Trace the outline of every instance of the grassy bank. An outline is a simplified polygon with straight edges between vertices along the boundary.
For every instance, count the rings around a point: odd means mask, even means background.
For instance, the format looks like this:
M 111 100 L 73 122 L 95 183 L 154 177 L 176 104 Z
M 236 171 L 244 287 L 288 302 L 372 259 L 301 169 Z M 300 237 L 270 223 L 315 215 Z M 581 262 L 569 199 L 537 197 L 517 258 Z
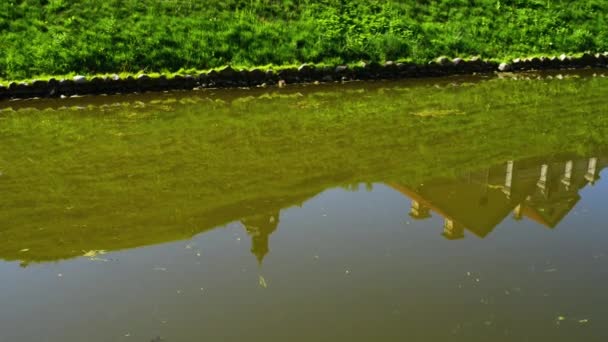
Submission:
M 402 59 L 423 62 L 442 55 L 466 57 L 476 55 L 496 59 L 544 54 L 556 54 L 608 50 L 608 2 L 601 0 L 562 1 L 486 0 L 400 1 L 326 0 L 320 1 L 298 0 L 214 0 L 200 1 L 178 0 L 171 1 L 149 0 L 8 0 L 0 3 L 0 79 L 18 79 L 74 73 L 89 74 L 120 72 L 175 72 L 181 69 L 207 69 L 229 64 L 246 67 L 305 63 L 352 63 L 361 60 L 377 61 Z

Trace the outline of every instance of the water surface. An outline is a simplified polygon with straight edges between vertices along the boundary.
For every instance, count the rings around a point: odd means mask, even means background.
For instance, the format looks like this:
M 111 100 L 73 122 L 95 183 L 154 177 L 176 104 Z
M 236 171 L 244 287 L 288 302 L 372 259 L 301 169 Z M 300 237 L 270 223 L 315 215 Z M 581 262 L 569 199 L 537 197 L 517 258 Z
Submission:
M 608 173 L 608 80 L 588 74 L 527 80 L 455 78 L 428 81 L 356 83 L 342 85 L 119 96 L 0 103 L 0 129 L 0 341 L 359 341 L 379 340 L 388 341 L 605 341 L 608 337 L 608 231 L 607 227 Z

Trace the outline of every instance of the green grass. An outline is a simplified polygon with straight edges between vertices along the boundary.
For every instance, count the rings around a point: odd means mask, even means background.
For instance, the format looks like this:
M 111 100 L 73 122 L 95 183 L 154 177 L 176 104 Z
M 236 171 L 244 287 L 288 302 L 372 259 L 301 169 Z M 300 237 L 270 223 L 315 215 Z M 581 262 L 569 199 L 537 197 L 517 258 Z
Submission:
M 404 1 L 388 0 L 375 1 L 353 0 L 209 0 L 203 1 L 181 0 L 6 0 L 0 2 L 0 78 L 13 80 L 36 77 L 42 75 L 84 74 L 155 72 L 169 73 L 190 69 L 202 70 L 230 64 L 245 67 L 307 63 L 350 63 L 366 60 L 378 61 L 404 59 L 423 62 L 442 55 L 465 57 L 477 55 L 497 59 L 544 54 L 550 55 L 608 50 L 608 2 L 603 0 L 471 0 Z
M 570 151 L 585 157 L 608 147 L 608 103 L 604 95 L 608 79 L 598 78 L 520 81 L 495 79 L 475 84 L 452 85 L 453 78 L 439 87 L 416 80 L 391 86 L 381 82 L 345 84 L 336 89 L 327 86 L 290 88 L 279 90 L 220 91 L 177 94 L 105 97 L 9 103 L 16 108 L 0 110 L 0 185 L 3 190 L 0 202 L 0 258 L 7 260 L 45 261 L 78 256 L 89 250 L 116 250 L 188 238 L 193 235 L 242 218 L 276 212 L 302 202 L 329 187 L 351 187 L 361 183 L 395 183 L 413 186 L 438 177 L 448 177 L 513 160 L 540 156 L 549 161 L 552 155 Z M 40 109 L 19 109 L 20 105 L 41 105 Z

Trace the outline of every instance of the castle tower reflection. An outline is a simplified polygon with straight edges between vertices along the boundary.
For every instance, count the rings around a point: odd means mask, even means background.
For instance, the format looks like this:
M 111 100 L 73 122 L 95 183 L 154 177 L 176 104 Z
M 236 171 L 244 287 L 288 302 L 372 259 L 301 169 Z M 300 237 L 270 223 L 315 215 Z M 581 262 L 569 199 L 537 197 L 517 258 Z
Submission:
M 256 258 L 259 264 L 261 265 L 265 256 L 269 253 L 269 236 L 277 229 L 279 222 L 279 211 L 268 214 L 261 214 L 241 219 L 241 222 L 245 228 L 246 232 L 251 236 L 251 252 Z

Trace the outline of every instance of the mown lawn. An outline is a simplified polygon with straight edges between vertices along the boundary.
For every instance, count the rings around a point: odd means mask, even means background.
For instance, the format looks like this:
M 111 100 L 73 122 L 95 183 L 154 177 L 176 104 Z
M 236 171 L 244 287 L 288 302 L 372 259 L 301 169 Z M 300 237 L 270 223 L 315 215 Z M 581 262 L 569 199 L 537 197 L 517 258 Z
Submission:
M 205 69 L 230 64 L 243 67 L 308 63 L 349 63 L 365 60 L 376 61 L 406 59 L 421 62 L 443 55 L 464 57 L 476 55 L 498 59 L 533 55 L 608 51 L 608 1 L 602 0 L 386 0 L 376 1 L 354 0 L 221 0 L 0 0 L 0 79 L 19 79 L 73 73 L 89 74 L 115 72 L 174 72 L 180 69 Z

